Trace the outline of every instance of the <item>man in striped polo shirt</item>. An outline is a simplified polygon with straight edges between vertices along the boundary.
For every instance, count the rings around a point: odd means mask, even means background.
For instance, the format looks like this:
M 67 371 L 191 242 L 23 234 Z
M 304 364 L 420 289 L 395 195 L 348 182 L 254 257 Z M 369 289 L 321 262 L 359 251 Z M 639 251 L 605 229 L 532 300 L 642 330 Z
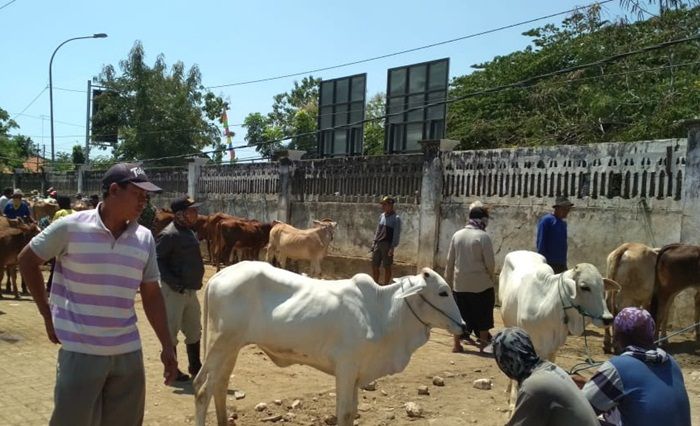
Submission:
M 167 324 L 165 308 L 158 282 L 159 278 L 154 240 L 150 231 L 136 222 L 145 204 L 147 192 L 159 191 L 137 164 L 119 163 L 108 170 L 103 178 L 103 201 L 96 209 L 78 212 L 51 225 L 31 241 L 20 254 L 19 266 L 44 321 L 49 340 L 60 345 L 51 425 L 140 425 L 143 421 L 145 398 L 145 377 L 141 347 L 134 307 L 136 292 L 140 291 L 144 311 L 162 346 L 161 356 L 166 384 L 172 383 L 177 370 L 177 363 Z M 54 256 L 57 260 L 49 300 L 46 295 L 40 265 Z

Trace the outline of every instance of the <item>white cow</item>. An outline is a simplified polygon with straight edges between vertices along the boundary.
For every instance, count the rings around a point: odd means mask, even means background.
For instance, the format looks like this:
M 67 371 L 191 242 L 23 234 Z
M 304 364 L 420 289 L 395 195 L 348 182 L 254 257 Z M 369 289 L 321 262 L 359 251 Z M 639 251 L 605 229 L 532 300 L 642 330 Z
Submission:
M 304 260 L 310 261 L 311 269 L 311 274 L 318 277 L 321 273 L 321 262 L 327 253 L 328 249 L 333 238 L 337 223 L 330 220 L 313 220 L 314 227 L 309 229 L 299 229 L 280 221 L 271 229 L 267 249 L 267 261 L 271 263 L 272 259 L 276 258 L 282 268 L 285 268 L 287 259 Z
M 218 425 L 226 425 L 226 395 L 230 376 L 241 348 L 250 344 L 257 344 L 277 366 L 282 367 L 297 364 L 308 365 L 336 377 L 336 413 L 339 426 L 352 426 L 357 409 L 358 388 L 378 378 L 403 371 L 415 350 L 427 342 L 431 327 L 444 328 L 452 334 L 460 334 L 465 327 L 449 287 L 442 277 L 426 267 L 418 275 L 399 278 L 394 284 L 380 287 L 366 274 L 358 274 L 348 280 L 324 281 L 302 276 L 261 262 L 244 261 L 224 269 L 208 281 L 204 303 L 206 322 L 204 332 L 205 359 L 202 368 L 194 380 L 196 415 L 196 425 L 203 426 L 209 401 L 214 396 Z M 207 345 L 207 327 L 211 327 L 212 341 Z
M 565 343 L 568 334 L 582 335 L 584 331 L 584 315 L 597 326 L 601 327 L 612 322 L 613 318 L 605 305 L 604 289 L 619 290 L 619 285 L 610 279 L 603 278 L 595 266 L 585 263 L 580 264 L 560 274 L 555 274 L 542 255 L 528 251 L 515 251 L 506 255 L 499 281 L 499 294 L 503 322 L 506 327 L 517 326 L 527 331 L 539 356 L 544 359 L 554 360 L 556 351 Z

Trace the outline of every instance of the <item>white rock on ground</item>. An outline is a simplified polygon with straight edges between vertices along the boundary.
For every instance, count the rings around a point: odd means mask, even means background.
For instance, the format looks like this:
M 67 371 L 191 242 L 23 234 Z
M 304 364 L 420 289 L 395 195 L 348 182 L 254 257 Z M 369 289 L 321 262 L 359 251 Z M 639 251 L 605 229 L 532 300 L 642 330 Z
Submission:
M 491 379 L 487 378 L 481 378 L 483 379 L 478 379 L 473 382 L 473 387 L 477 389 L 486 390 L 490 390 L 492 387 L 492 383 Z
M 405 405 L 405 409 L 408 416 L 412 418 L 422 417 L 423 410 L 419 405 L 413 402 L 407 402 Z

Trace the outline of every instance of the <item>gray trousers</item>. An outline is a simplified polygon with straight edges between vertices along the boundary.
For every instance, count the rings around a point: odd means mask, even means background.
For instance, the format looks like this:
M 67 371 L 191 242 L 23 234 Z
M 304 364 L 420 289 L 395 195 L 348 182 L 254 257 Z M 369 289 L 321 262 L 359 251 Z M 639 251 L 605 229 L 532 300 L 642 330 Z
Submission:
M 108 356 L 90 355 L 59 349 L 54 400 L 54 409 L 49 425 L 54 426 L 137 426 L 143 423 L 145 403 L 145 376 L 142 352 L 138 351 L 120 355 Z
M 196 290 L 186 290 L 182 293 L 177 292 L 165 283 L 161 283 L 160 285 L 165 305 L 168 323 L 168 327 L 173 344 L 178 344 L 177 336 L 179 331 L 182 331 L 185 337 L 185 344 L 192 344 L 200 341 L 202 329 L 201 310 L 197 295 Z

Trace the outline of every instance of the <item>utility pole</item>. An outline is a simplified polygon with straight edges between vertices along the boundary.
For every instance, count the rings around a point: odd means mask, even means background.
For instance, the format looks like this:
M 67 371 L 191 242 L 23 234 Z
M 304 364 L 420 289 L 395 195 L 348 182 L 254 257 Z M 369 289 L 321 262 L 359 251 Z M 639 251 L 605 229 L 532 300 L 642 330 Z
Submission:
M 86 127 L 84 161 L 84 166 L 87 167 L 89 163 L 90 147 L 90 131 L 91 119 L 90 121 L 91 113 L 91 103 L 92 91 L 91 80 L 87 80 L 87 90 L 86 113 Z

